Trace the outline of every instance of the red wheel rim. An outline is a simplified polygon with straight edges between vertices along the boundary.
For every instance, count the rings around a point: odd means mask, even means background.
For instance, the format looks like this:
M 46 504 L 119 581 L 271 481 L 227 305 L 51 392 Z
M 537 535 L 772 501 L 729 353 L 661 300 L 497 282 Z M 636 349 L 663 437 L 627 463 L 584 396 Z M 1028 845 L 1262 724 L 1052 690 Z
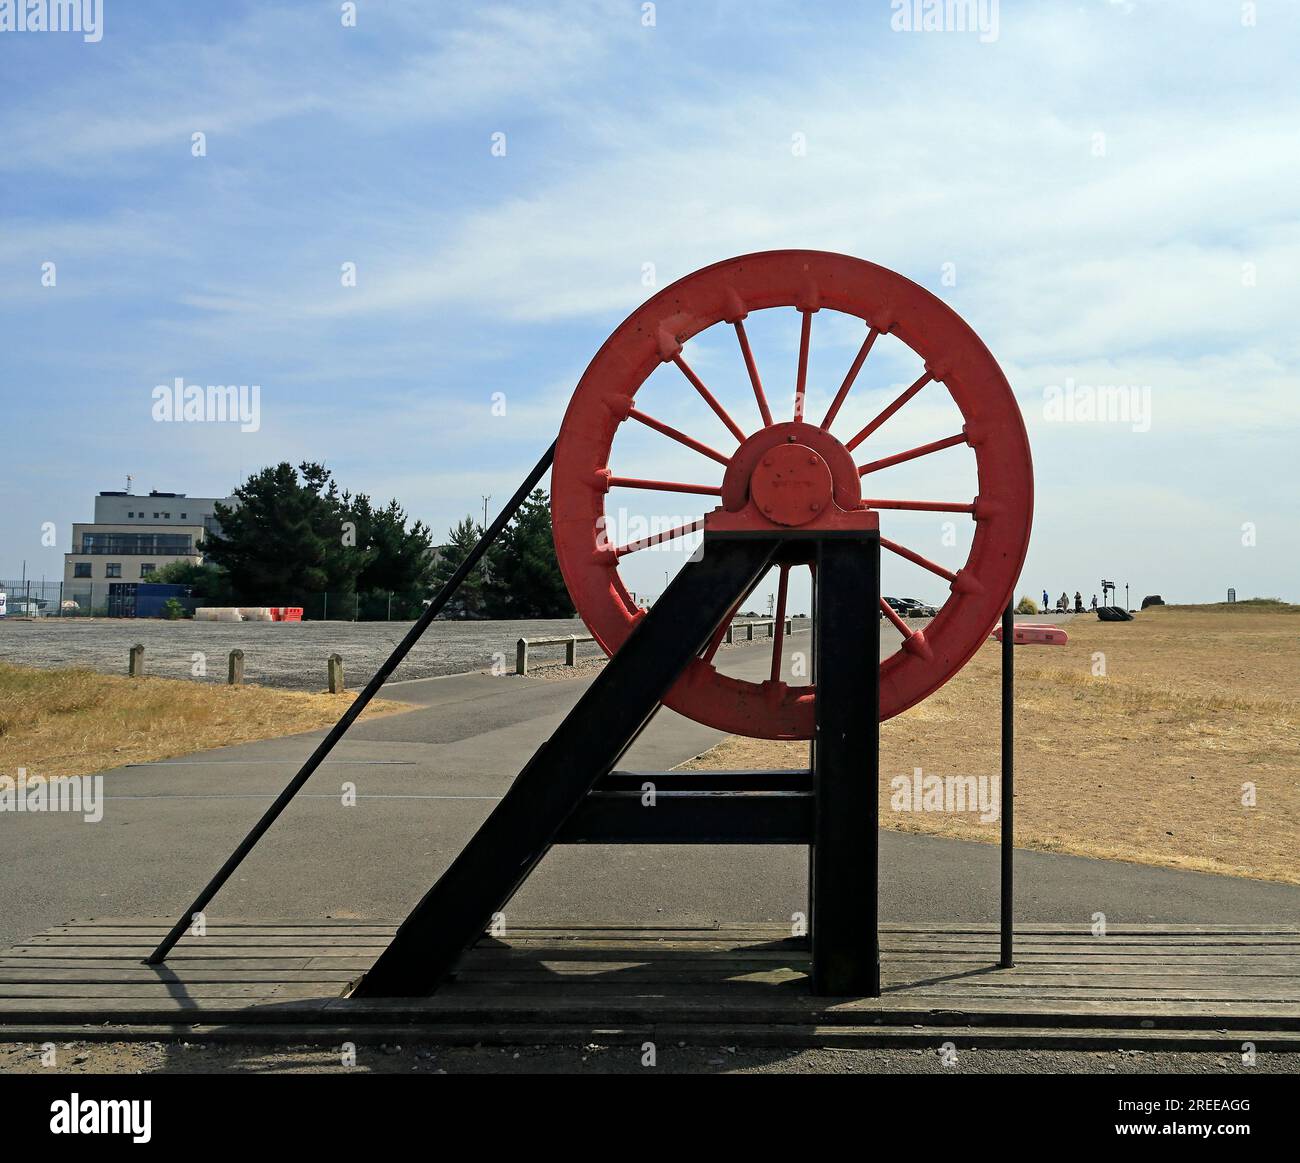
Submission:
M 803 312 L 795 418 L 811 441 L 827 441 L 851 452 L 929 383 L 946 388 L 965 420 L 962 433 L 857 468 L 864 476 L 951 445 L 967 444 L 975 451 L 978 496 L 947 501 L 865 501 L 862 506 L 881 510 L 882 551 L 903 557 L 948 580 L 951 595 L 923 632 L 912 631 L 881 603 L 885 613 L 905 635 L 902 647 L 881 664 L 880 717 L 886 720 L 927 697 L 956 673 L 984 643 L 1011 595 L 1027 552 L 1033 501 L 1030 451 L 1020 411 L 999 365 L 971 328 L 937 297 L 899 274 L 860 259 L 828 252 L 791 250 L 756 253 L 720 262 L 687 276 L 652 297 L 618 327 L 593 358 L 571 399 L 558 440 L 552 478 L 552 519 L 558 559 L 568 590 L 591 633 L 607 653 L 616 652 L 641 616 L 618 572 L 618 559 L 641 546 L 610 547 L 602 542 L 606 493 L 611 484 L 638 487 L 664 483 L 622 479 L 609 461 L 619 425 L 636 420 L 724 465 L 733 459 L 637 410 L 635 393 L 661 362 L 679 365 L 685 390 L 697 390 L 739 441 L 746 435 L 684 360 L 682 345 L 712 325 L 733 326 L 766 425 L 784 421 L 771 415 L 742 322 L 751 311 L 785 307 Z M 663 701 L 675 711 L 729 733 L 769 738 L 809 739 L 813 734 L 815 687 L 786 685 L 775 678 L 755 684 L 718 673 L 708 652 L 688 669 Z M 829 438 L 824 430 L 831 424 L 880 334 L 894 335 L 925 361 L 925 374 L 847 442 Z M 801 416 L 812 316 L 821 309 L 855 316 L 868 326 L 867 336 L 821 426 Z M 964 512 L 976 522 L 970 550 L 964 566 L 952 572 L 889 538 L 889 508 Z M 722 496 L 721 466 L 674 490 Z M 687 526 L 653 539 L 663 541 L 693 528 Z M 784 607 L 786 570 L 779 583 Z

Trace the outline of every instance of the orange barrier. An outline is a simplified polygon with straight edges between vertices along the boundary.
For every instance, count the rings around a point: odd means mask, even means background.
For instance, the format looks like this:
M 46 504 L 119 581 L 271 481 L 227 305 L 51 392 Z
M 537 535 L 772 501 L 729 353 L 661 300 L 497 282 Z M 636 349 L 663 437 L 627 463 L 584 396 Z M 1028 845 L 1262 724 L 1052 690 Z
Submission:
M 1046 625 L 1030 624 L 1014 624 L 1013 629 L 1013 644 L 1042 644 L 1065 645 L 1069 639 L 1067 633 L 1058 627 Z M 992 632 L 992 637 L 1000 642 L 1002 638 L 1002 631 L 1000 625 Z

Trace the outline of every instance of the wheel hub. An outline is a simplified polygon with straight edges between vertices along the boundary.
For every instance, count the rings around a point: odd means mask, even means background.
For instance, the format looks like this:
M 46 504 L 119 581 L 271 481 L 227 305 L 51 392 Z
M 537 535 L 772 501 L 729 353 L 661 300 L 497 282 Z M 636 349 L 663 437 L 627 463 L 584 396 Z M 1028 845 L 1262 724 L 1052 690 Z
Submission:
M 823 458 L 807 445 L 785 444 L 772 449 L 763 455 L 750 480 L 750 497 L 761 512 L 773 522 L 787 526 L 801 526 L 811 521 L 831 504 L 833 489 L 832 472 Z

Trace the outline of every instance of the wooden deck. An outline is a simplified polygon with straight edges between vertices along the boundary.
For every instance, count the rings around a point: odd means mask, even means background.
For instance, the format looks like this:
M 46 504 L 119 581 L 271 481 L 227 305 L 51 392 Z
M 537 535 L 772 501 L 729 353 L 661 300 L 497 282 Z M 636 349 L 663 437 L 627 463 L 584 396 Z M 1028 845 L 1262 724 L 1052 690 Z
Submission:
M 878 999 L 824 999 L 807 993 L 807 949 L 783 928 L 754 925 L 680 929 L 565 928 L 515 930 L 505 940 L 485 939 L 466 957 L 456 978 L 431 998 L 352 1001 L 343 994 L 384 948 L 396 925 L 356 921 L 214 922 L 205 937 L 185 937 L 162 968 L 142 963 L 169 924 L 162 918 L 76 921 L 33 937 L 0 957 L 0 1040 L 169 1037 L 296 1042 L 415 1040 L 456 1044 L 640 1043 L 645 1040 L 780 1046 L 933 1045 L 952 1037 L 958 1044 L 1231 1049 L 1300 1049 L 1300 929 L 1293 927 L 1127 925 L 1097 939 L 1081 928 L 1028 924 L 1017 931 L 1017 968 L 997 969 L 997 933 L 986 926 L 886 927 L 882 933 L 883 996 Z

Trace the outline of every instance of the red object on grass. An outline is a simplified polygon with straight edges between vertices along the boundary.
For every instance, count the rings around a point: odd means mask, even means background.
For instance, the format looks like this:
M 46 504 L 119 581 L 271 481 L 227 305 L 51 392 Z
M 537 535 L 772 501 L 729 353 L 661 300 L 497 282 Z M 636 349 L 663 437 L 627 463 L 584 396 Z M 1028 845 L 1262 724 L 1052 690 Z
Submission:
M 1013 624 L 1013 644 L 1042 644 L 1065 645 L 1069 639 L 1067 633 L 1059 627 L 1035 624 Z M 1002 629 L 999 625 L 992 633 L 992 637 L 998 641 L 1002 641 Z

